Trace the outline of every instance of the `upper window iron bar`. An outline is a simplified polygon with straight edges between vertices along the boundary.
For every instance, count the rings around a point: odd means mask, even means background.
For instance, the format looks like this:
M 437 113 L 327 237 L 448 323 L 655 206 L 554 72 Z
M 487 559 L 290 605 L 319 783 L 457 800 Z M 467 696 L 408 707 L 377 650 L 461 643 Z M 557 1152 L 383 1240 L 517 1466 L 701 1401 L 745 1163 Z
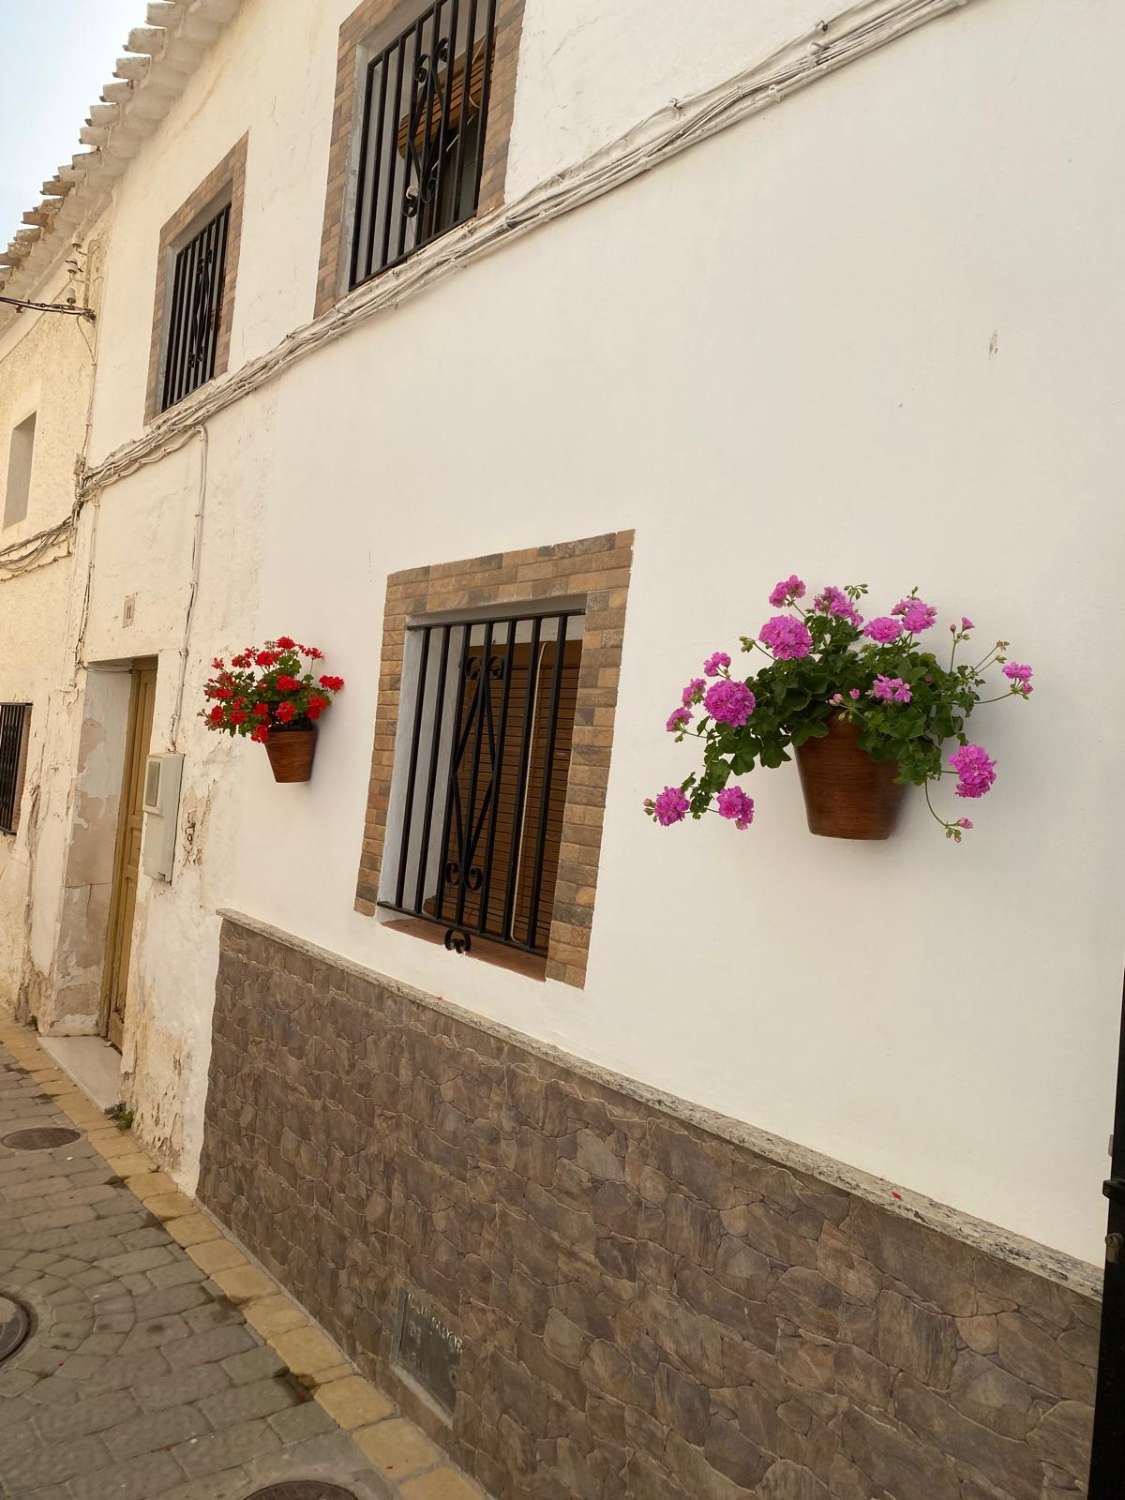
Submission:
M 215 373 L 222 309 L 231 206 L 227 204 L 176 254 L 165 356 L 161 409 L 165 411 L 211 379 Z
M 415 660 L 408 676 L 415 692 L 401 729 L 408 756 L 397 770 L 388 859 L 380 906 L 445 928 L 445 946 L 466 953 L 474 935 L 537 955 L 547 952 L 573 731 L 581 650 L 580 609 L 561 608 L 550 614 L 410 626 Z
M 349 276 L 350 289 L 400 261 L 435 238 L 473 216 L 479 200 L 494 44 L 496 0 L 437 0 L 368 63 L 365 72 Z

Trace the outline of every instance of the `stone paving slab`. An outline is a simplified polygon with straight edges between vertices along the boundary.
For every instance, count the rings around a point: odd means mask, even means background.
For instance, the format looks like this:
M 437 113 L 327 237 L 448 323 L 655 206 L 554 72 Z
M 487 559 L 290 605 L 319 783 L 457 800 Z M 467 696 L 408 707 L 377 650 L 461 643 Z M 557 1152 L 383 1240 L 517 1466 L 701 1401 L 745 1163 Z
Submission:
M 24 1028 L 0 1022 L 0 1295 L 21 1303 L 33 1316 L 29 1340 L 0 1366 L 0 1497 L 4 1500 L 247 1500 L 259 1487 L 284 1480 L 317 1479 L 340 1486 L 360 1500 L 487 1500 L 477 1486 L 456 1470 L 385 1394 L 359 1375 L 336 1344 L 156 1166 L 130 1131 L 119 1130 L 80 1092 Z M 47 1126 L 76 1128 L 79 1139 L 50 1149 L 14 1151 L 1 1143 L 14 1130 Z

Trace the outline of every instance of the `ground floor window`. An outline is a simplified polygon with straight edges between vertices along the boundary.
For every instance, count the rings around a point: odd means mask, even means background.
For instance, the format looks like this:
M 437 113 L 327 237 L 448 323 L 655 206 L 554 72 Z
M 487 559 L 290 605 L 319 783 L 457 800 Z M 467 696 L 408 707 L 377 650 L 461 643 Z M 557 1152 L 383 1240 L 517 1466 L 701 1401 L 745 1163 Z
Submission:
M 377 718 L 356 901 L 357 910 L 445 943 L 453 951 L 500 962 L 540 978 L 583 986 L 593 919 L 632 551 L 632 531 L 412 568 L 388 577 Z

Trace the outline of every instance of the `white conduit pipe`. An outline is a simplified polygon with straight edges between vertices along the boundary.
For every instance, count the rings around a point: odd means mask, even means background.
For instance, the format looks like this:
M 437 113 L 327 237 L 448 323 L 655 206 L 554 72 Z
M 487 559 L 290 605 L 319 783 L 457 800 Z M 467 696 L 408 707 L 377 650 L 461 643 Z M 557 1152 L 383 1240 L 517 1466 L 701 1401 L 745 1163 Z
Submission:
M 83 500 L 181 445 L 199 426 L 278 375 L 289 366 L 386 309 L 394 307 L 465 265 L 490 253 L 522 235 L 605 194 L 685 150 L 925 24 L 967 4 L 969 0 L 863 0 L 722 85 L 666 107 L 583 162 L 532 188 L 521 198 L 471 222 L 414 254 L 404 265 L 357 289 L 330 311 L 291 333 L 278 345 L 231 376 L 211 383 L 155 424 L 142 438 L 122 446 L 84 474 L 79 493 Z

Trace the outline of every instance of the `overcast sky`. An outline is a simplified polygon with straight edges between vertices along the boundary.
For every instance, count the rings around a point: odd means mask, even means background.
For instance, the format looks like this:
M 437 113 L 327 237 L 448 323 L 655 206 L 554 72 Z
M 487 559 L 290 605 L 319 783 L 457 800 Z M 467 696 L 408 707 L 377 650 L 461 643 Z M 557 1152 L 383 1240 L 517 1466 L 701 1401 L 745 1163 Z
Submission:
M 0 245 L 5 245 L 19 227 L 22 213 L 40 200 L 42 182 L 82 147 L 77 137 L 89 107 L 98 99 L 102 86 L 110 79 L 129 30 L 144 23 L 144 0 L 0 0 L 0 34 L 3 38 L 3 82 L 0 88 Z

